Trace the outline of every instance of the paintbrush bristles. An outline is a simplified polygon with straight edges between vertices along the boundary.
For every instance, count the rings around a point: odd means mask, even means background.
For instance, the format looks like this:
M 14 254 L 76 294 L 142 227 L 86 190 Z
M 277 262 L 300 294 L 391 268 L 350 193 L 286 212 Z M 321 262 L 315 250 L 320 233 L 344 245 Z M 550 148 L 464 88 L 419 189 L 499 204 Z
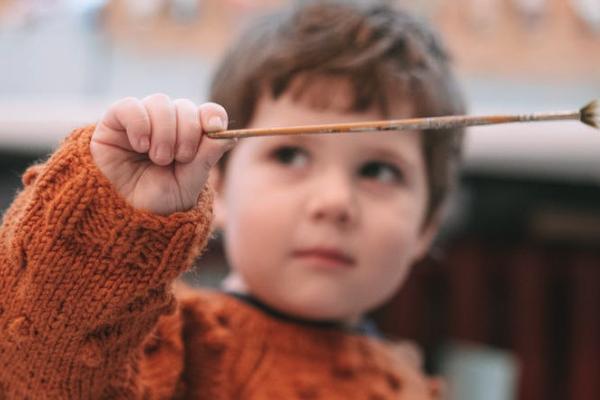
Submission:
M 582 122 L 588 125 L 596 128 L 600 128 L 600 103 L 597 99 L 588 104 L 580 110 L 581 118 Z

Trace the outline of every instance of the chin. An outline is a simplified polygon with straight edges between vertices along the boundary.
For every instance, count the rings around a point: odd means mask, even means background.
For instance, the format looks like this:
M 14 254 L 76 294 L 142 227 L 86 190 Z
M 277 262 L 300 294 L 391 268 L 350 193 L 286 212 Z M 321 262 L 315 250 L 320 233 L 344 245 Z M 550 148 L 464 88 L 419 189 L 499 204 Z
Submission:
M 333 320 L 338 321 L 345 321 L 351 319 L 361 313 L 357 312 L 351 312 L 348 307 L 338 301 L 333 300 L 328 302 L 322 300 L 318 301 L 312 300 L 307 301 L 302 299 L 285 299 L 287 300 L 278 302 L 278 308 L 285 313 L 301 318 L 316 321 L 329 321 Z

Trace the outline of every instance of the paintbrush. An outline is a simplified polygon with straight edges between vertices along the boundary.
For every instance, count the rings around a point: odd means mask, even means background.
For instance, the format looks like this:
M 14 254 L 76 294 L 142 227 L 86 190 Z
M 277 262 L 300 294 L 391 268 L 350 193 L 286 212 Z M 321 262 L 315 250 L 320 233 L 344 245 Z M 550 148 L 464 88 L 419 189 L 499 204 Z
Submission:
M 219 139 L 244 138 L 262 136 L 320 134 L 375 131 L 422 130 L 459 128 L 463 127 L 522 122 L 551 121 L 564 120 L 577 120 L 596 128 L 600 128 L 600 100 L 594 100 L 579 110 L 575 111 L 543 112 L 538 113 L 474 116 L 465 115 L 459 116 L 446 116 L 389 120 L 372 121 L 353 123 L 330 124 L 267 128 L 262 128 L 227 130 L 207 133 L 209 137 Z

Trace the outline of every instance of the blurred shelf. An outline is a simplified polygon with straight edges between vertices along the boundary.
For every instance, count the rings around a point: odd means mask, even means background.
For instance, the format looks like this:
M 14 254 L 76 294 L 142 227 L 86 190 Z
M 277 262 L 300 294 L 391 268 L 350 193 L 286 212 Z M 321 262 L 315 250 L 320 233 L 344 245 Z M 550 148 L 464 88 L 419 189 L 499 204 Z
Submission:
M 28 97 L 24 96 L 7 99 L 0 99 L 0 149 L 22 153 L 32 152 L 30 153 L 48 152 L 55 148 L 59 143 L 71 130 L 84 125 L 95 123 L 101 116 L 111 102 L 110 100 L 75 97 L 46 97 L 42 96 Z
M 586 126 L 579 122 L 567 122 L 511 124 L 472 128 L 468 134 L 465 147 L 465 169 L 498 174 L 521 175 L 534 178 L 566 179 L 600 184 L 600 131 Z

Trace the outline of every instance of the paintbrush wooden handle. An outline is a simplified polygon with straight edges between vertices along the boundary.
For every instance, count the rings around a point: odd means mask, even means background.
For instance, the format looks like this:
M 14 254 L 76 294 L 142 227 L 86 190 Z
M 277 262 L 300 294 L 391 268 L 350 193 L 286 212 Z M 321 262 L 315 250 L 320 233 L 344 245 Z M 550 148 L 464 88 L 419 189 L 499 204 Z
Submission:
M 583 111 L 579 111 L 569 111 L 546 113 L 520 114 L 510 115 L 468 116 L 448 116 L 392 120 L 372 121 L 352 123 L 314 125 L 270 128 L 243 129 L 231 130 L 207 133 L 209 137 L 218 139 L 284 135 L 323 134 L 354 132 L 379 131 L 420 130 L 447 129 L 474 126 L 521 122 L 564 120 L 581 120 Z

